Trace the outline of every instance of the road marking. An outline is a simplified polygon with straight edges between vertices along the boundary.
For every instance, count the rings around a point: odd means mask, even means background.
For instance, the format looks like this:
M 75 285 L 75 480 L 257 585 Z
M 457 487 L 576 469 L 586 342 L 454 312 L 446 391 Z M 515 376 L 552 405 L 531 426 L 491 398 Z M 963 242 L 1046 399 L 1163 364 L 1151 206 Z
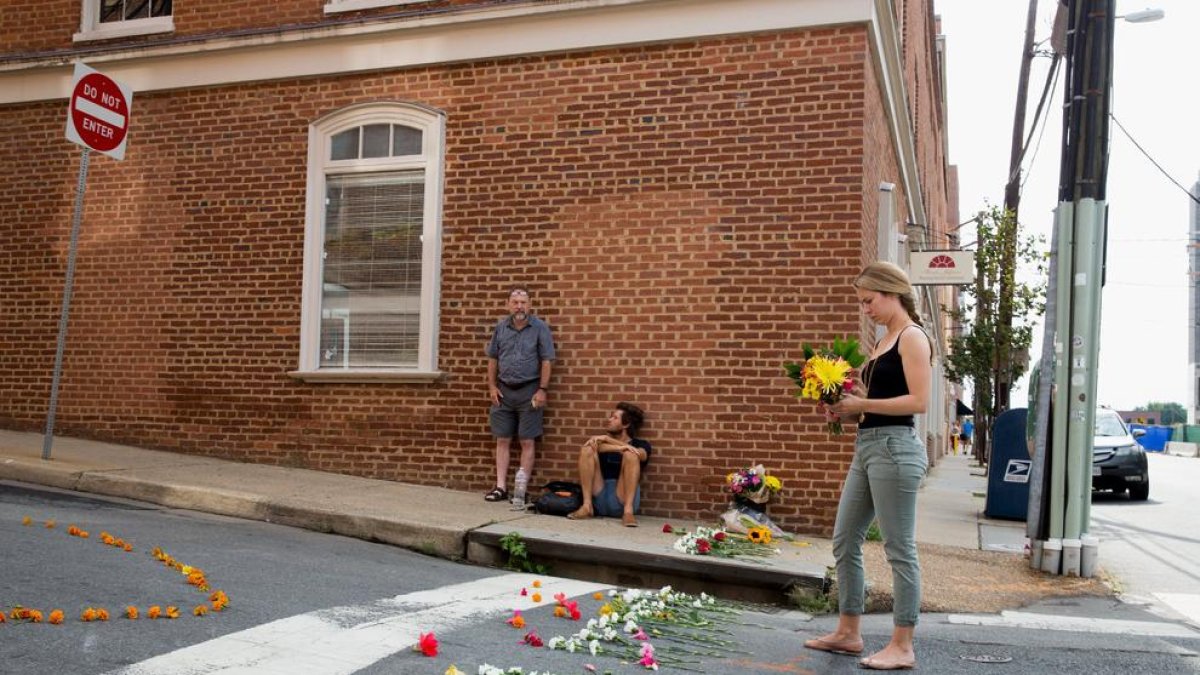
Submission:
M 1153 593 L 1154 596 L 1173 610 L 1184 616 L 1191 622 L 1200 626 L 1200 595 L 1196 594 L 1168 593 Z
M 1022 628 L 1076 632 L 1195 638 L 1200 636 L 1186 627 L 1174 623 L 1091 618 L 1083 617 L 1058 616 L 1025 612 L 1005 611 L 997 615 L 970 615 L 952 614 L 947 617 L 949 623 L 954 624 Z
M 531 586 L 534 579 L 542 579 L 549 589 L 572 597 L 610 588 L 606 585 L 527 574 L 510 574 L 382 599 L 367 605 L 336 607 L 289 617 L 210 640 L 112 671 L 108 675 L 198 675 L 214 673 L 268 675 L 349 675 L 395 653 L 413 648 L 422 632 L 447 632 L 512 610 L 532 608 L 553 602 L 549 599 L 539 603 L 518 595 L 519 588 Z

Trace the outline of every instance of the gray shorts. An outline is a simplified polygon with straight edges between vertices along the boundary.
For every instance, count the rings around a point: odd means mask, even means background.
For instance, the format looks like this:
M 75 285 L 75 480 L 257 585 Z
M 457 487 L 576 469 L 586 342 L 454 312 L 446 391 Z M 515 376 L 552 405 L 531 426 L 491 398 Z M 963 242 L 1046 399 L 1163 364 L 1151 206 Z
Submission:
M 490 407 L 489 418 L 492 434 L 498 438 L 510 438 L 515 434 L 520 439 L 535 439 L 543 435 L 543 408 L 533 408 L 531 401 L 538 388 L 539 381 L 535 380 L 513 390 L 501 382 L 498 387 L 502 396 L 499 404 Z

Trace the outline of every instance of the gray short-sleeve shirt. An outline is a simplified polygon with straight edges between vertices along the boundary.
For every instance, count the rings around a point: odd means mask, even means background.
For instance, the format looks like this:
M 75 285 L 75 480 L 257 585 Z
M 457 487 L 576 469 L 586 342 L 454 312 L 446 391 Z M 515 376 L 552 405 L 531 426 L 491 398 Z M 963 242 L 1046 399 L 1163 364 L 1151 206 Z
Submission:
M 530 315 L 526 326 L 519 330 L 513 327 L 511 317 L 505 318 L 498 323 L 485 350 L 487 356 L 498 360 L 498 380 L 511 385 L 519 385 L 539 378 L 541 361 L 553 361 L 555 357 L 555 350 L 550 329 L 546 323 L 534 316 Z

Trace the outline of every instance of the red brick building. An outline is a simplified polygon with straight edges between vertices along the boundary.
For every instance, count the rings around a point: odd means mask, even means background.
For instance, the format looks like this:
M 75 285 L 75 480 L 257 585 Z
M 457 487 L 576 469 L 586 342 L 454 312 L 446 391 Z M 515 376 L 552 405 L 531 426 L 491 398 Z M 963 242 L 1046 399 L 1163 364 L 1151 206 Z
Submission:
M 758 462 L 783 479 L 786 499 L 772 507 L 772 516 L 797 531 L 829 532 L 853 437 L 829 438 L 812 406 L 794 401 L 779 364 L 798 357 L 801 344 L 851 334 L 870 339 L 849 284 L 862 265 L 878 256 L 903 263 L 908 247 L 942 245 L 958 219 L 953 168 L 947 165 L 942 48 L 930 0 L 593 0 L 522 1 L 282 0 L 271 3 L 152 1 L 151 16 L 122 16 L 123 3 L 97 0 L 42 0 L 8 8 L 0 34 L 0 278 L 4 287 L 0 320 L 0 426 L 39 430 L 47 409 L 80 148 L 63 139 L 73 62 L 83 61 L 135 90 L 126 159 L 92 156 L 57 419 L 57 432 L 176 451 L 482 491 L 490 486 L 493 442 L 487 429 L 483 347 L 513 283 L 530 286 L 535 310 L 553 326 L 559 351 L 535 480 L 572 476 L 578 442 L 597 430 L 612 402 L 632 399 L 649 410 L 648 438 L 656 445 L 643 510 L 671 518 L 718 513 L 725 473 Z M 922 424 L 932 450 L 943 448 L 953 400 L 938 369 L 934 404 Z M 949 291 L 929 288 L 921 299 L 943 349 Z

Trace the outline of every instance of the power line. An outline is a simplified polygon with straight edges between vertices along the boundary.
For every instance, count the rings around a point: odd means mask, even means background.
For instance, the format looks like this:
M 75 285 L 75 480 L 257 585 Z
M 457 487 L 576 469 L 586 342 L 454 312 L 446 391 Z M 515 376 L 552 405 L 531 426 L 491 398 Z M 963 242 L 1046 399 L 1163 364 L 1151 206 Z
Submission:
M 1109 116 L 1117 126 L 1142 154 L 1169 180 L 1182 191 L 1198 204 L 1200 204 L 1200 199 L 1172 177 L 1132 136 L 1111 112 Z

